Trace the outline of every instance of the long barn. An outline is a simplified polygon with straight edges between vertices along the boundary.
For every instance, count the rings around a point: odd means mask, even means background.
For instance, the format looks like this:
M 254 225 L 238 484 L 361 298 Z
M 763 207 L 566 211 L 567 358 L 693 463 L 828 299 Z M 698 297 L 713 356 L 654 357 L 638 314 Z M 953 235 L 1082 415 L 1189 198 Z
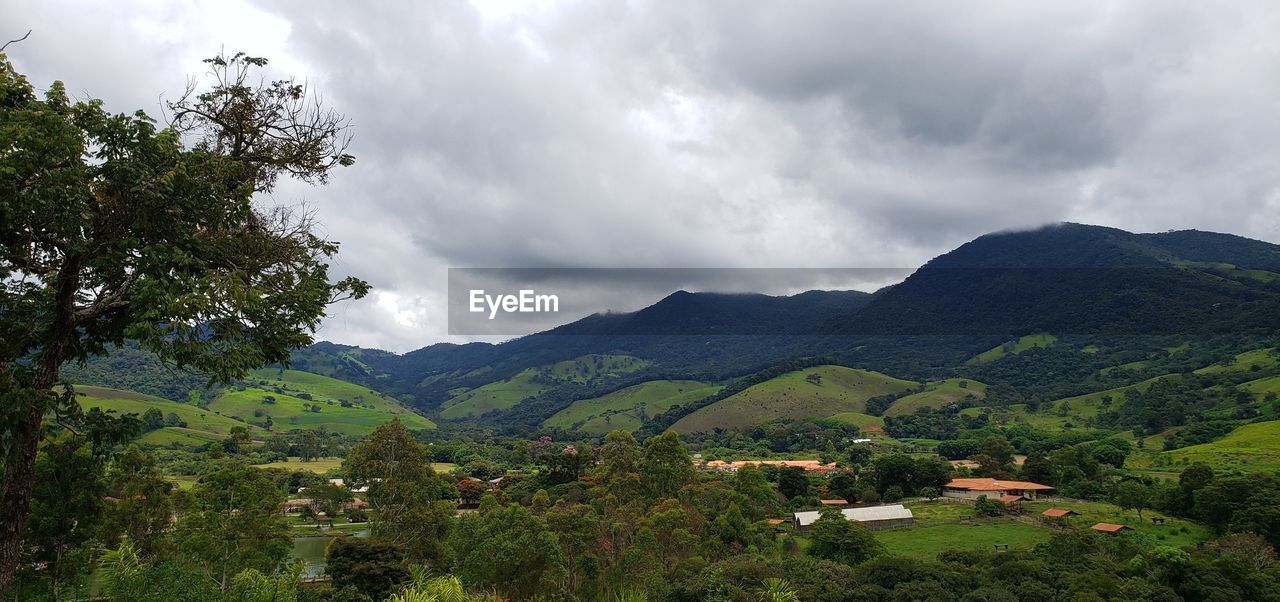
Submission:
M 844 509 L 840 511 L 846 520 L 853 520 L 861 523 L 869 529 L 876 530 L 912 526 L 914 518 L 911 510 L 899 504 L 876 506 Z M 807 530 L 821 515 L 821 511 L 804 511 L 794 513 L 794 523 L 797 530 Z

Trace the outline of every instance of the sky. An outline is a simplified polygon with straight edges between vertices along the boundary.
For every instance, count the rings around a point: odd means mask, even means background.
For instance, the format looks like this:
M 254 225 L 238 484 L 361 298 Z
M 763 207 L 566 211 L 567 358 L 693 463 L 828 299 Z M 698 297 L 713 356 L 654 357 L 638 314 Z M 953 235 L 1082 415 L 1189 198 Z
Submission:
M 912 268 L 981 234 L 1068 220 L 1146 232 L 1191 228 L 1227 232 L 1280 243 L 1280 31 L 1278 3 L 1069 2 L 764 1 L 648 2 L 635 1 L 297 2 L 120 0 L 108 3 L 0 0 L 0 39 L 32 36 L 8 49 L 9 59 L 40 89 L 59 79 L 79 98 L 102 98 L 113 111 L 145 110 L 155 116 L 220 50 L 268 57 L 275 74 L 297 76 L 353 122 L 355 165 L 337 172 L 325 188 L 285 182 L 265 202 L 313 209 L 327 237 L 342 242 L 333 275 L 359 275 L 375 287 L 368 299 L 334 306 L 318 334 L 320 339 L 402 352 L 440 341 L 470 340 L 447 334 L 448 268 Z M 620 286 L 599 296 L 599 309 L 632 310 L 657 300 Z

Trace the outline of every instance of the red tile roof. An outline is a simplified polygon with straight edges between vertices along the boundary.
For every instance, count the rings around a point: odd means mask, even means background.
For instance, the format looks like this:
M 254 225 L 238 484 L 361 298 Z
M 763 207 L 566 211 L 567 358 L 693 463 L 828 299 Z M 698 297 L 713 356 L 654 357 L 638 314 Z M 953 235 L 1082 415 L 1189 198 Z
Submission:
M 1009 503 L 1021 501 L 1025 499 L 1024 497 L 1020 495 L 1007 494 L 1000 496 L 999 501 L 1003 503 Z
M 1060 518 L 1072 514 L 1078 514 L 1074 511 L 1069 509 L 1057 508 L 1051 508 L 1044 511 L 1042 515 L 1053 518 Z
M 788 522 L 784 519 L 767 519 L 767 524 L 772 525 L 779 525 Z
M 1125 529 L 1132 529 L 1126 525 L 1106 523 L 1098 523 L 1090 527 L 1096 531 L 1110 533 L 1115 533 Z
M 822 499 L 824 500 L 819 500 L 822 505 L 831 506 L 838 506 L 849 505 L 848 501 L 844 499 Z
M 976 491 L 1036 490 L 1054 490 L 1052 486 L 1029 482 L 1005 480 L 999 480 L 991 478 L 958 478 L 946 483 L 946 488 Z

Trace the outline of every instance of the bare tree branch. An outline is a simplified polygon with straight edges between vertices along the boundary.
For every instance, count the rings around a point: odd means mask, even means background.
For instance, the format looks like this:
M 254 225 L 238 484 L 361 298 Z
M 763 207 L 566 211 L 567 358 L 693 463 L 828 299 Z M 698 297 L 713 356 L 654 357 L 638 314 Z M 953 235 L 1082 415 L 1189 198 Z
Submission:
M 33 30 L 29 29 L 24 36 L 20 38 L 11 40 L 0 46 L 0 52 L 2 52 L 11 44 L 20 42 L 24 41 L 29 37 Z

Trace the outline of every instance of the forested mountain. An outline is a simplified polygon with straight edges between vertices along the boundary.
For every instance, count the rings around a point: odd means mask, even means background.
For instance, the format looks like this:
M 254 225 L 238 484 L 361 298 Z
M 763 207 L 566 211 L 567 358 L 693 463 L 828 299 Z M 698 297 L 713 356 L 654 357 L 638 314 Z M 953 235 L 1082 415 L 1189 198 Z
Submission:
M 727 385 L 716 395 L 663 409 L 662 415 L 648 416 L 658 427 L 785 372 L 827 364 L 866 369 L 925 384 L 962 376 L 991 385 L 991 402 L 1037 404 L 1224 360 L 1245 350 L 1267 347 L 1280 322 L 1280 246 L 1236 236 L 1195 231 L 1135 234 L 1112 228 L 1063 223 L 1038 229 L 988 234 L 928 262 L 903 282 L 870 294 L 856 291 L 813 291 L 791 296 L 677 292 L 637 312 L 597 314 L 547 331 L 499 344 L 439 344 L 402 354 L 321 342 L 293 354 L 292 367 L 355 382 L 392 395 L 435 417 L 534 428 L 574 403 L 650 382 L 670 379 Z M 586 378 L 560 378 L 550 368 L 565 362 L 586 363 L 589 357 L 630 357 L 628 370 L 603 370 Z M 1031 345 L 1014 353 L 993 353 L 1032 333 L 1054 333 L 1051 345 Z M 113 371 L 90 364 L 86 381 L 127 388 L 128 378 L 108 377 Z M 1187 353 L 1169 354 L 1163 350 L 1186 344 Z

